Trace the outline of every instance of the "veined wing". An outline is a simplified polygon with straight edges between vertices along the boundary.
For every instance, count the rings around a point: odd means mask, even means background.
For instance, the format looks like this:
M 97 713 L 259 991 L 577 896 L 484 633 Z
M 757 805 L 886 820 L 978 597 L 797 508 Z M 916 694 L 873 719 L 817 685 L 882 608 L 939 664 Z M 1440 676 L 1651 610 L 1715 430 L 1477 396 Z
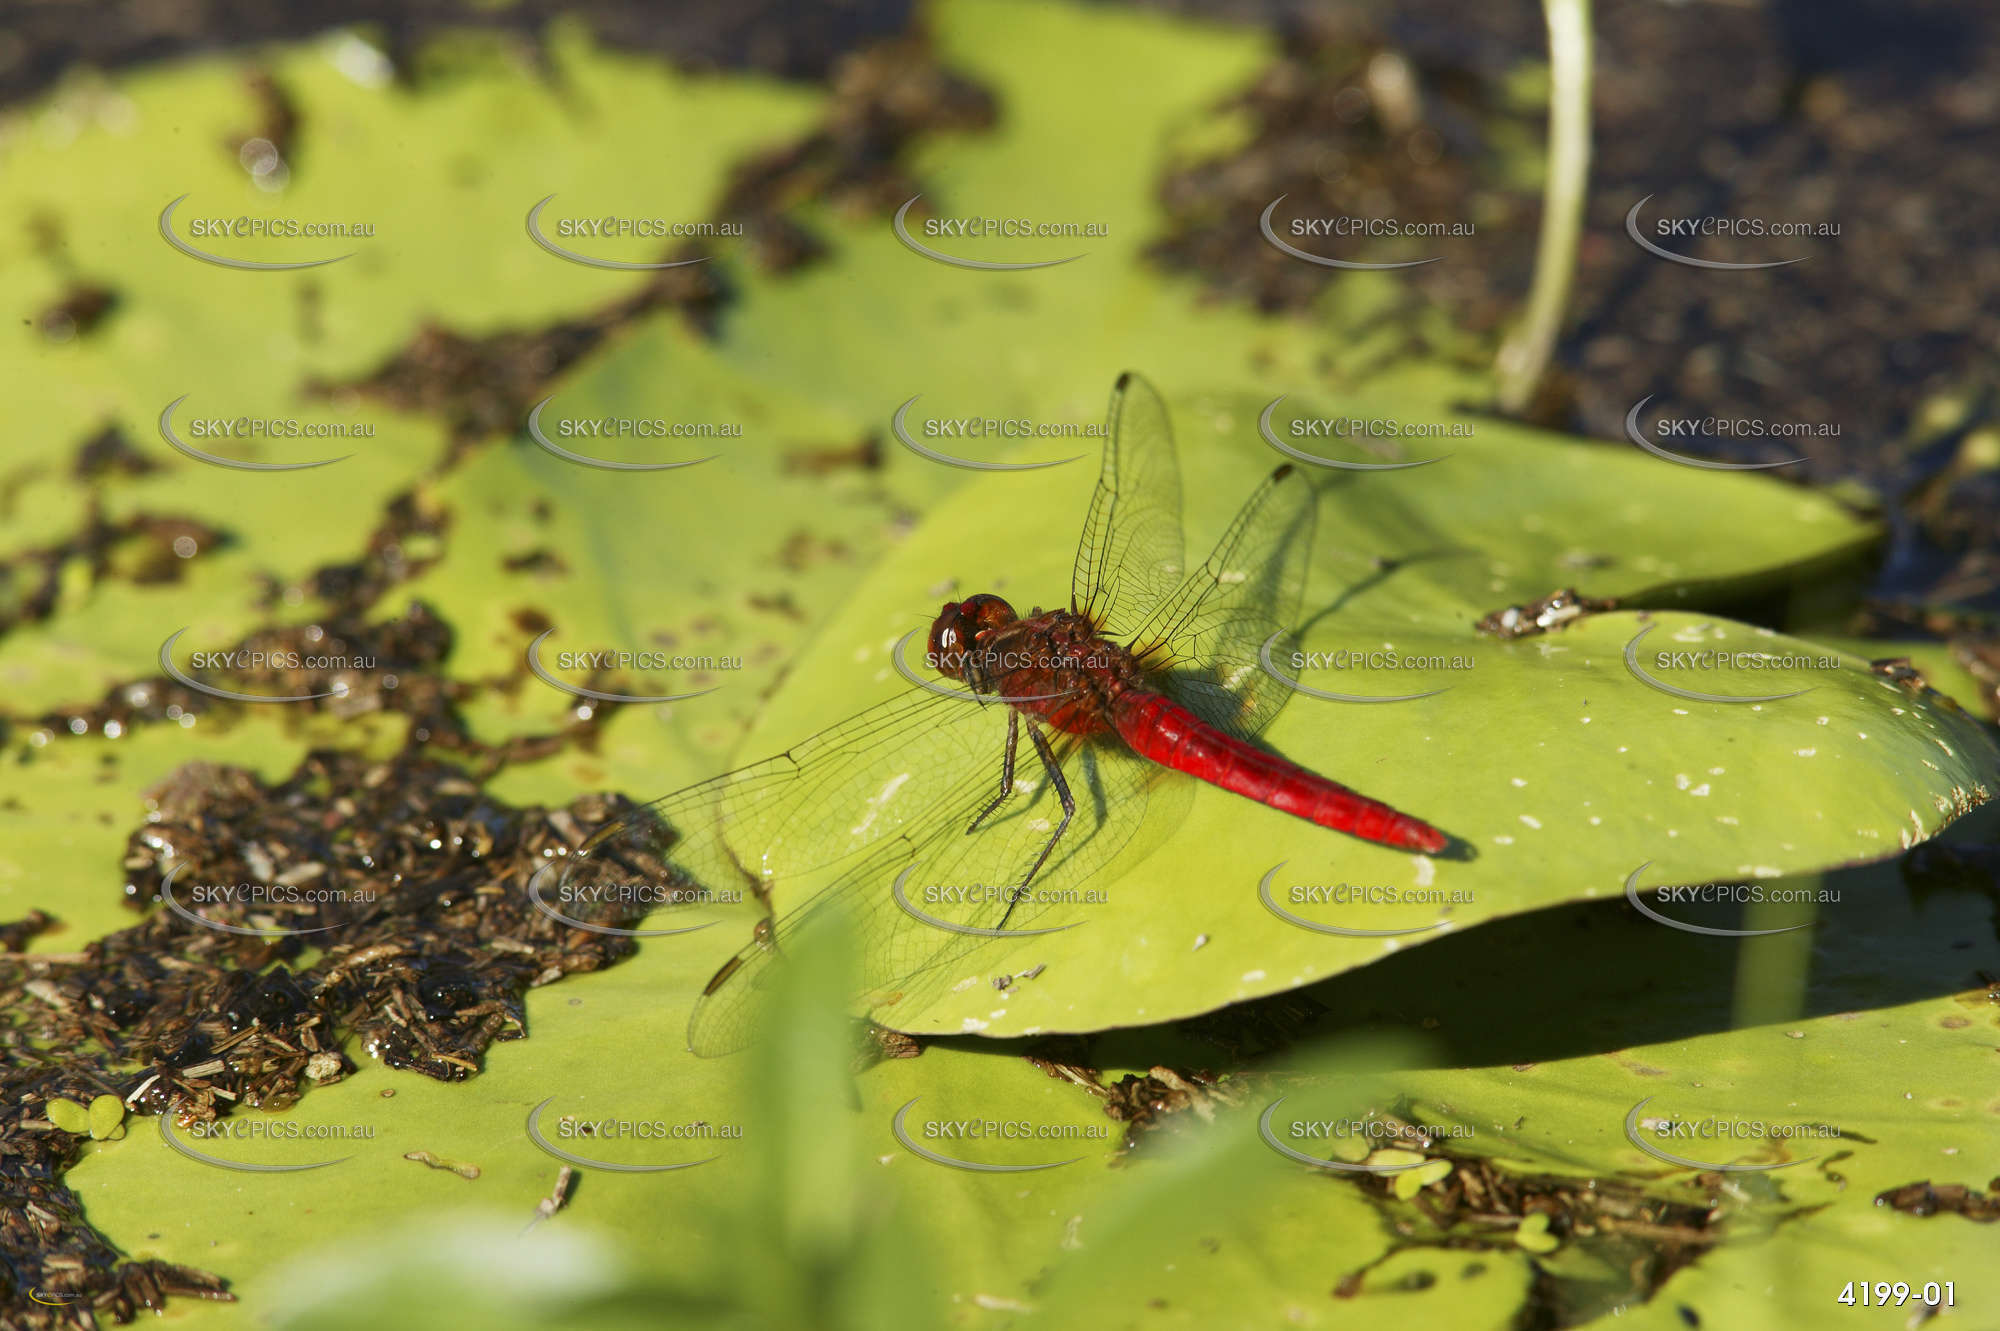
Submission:
M 644 805 L 593 835 L 556 874 L 567 901 L 593 901 L 612 895 L 655 905 L 766 896 L 774 882 L 824 869 L 916 828 L 931 829 L 952 792 L 974 779 L 991 784 L 1005 735 L 1005 709 L 981 706 L 921 689 L 866 709 L 783 752 Z
M 939 799 L 933 817 L 904 823 L 899 831 L 838 868 L 796 908 L 759 928 L 755 937 L 717 973 L 690 1016 L 688 1047 L 704 1057 L 728 1053 L 750 1042 L 785 951 L 820 945 L 835 915 L 844 916 L 857 949 L 861 1007 L 884 1025 L 896 1026 L 898 1013 L 914 1011 L 947 987 L 968 982 L 989 986 L 993 977 L 977 973 L 982 952 L 997 959 L 1037 932 L 1090 925 L 1092 903 L 1087 885 L 1129 843 L 1144 815 L 1143 790 L 1163 772 L 1108 737 L 1092 741 L 1061 737 L 1056 752 L 1076 805 L 1075 816 L 1046 863 L 1023 890 L 1017 890 L 1062 818 L 1059 799 L 1024 737 L 1014 797 L 970 836 L 966 830 L 996 792 L 1000 752 L 996 743 L 988 768 L 964 778 Z M 1005 990 L 988 988 L 994 1010 L 1006 1007 Z
M 1298 647 L 1296 624 L 1305 585 L 1316 516 L 1316 496 L 1309 478 L 1288 464 L 1271 473 L 1239 511 L 1207 560 L 1164 600 L 1132 635 L 1129 646 L 1148 668 L 1164 670 L 1161 689 L 1220 730 L 1247 737 L 1265 728 L 1292 694 L 1290 687 L 1261 668 L 1260 651 L 1275 633 L 1272 658 L 1279 661 Z
M 1073 574 L 1072 609 L 1087 615 L 1110 636 L 1122 638 L 1177 586 L 1185 571 L 1179 471 L 1166 410 L 1156 390 L 1141 376 L 1128 372 L 1120 376 L 1111 399 L 1100 476 L 1086 517 Z

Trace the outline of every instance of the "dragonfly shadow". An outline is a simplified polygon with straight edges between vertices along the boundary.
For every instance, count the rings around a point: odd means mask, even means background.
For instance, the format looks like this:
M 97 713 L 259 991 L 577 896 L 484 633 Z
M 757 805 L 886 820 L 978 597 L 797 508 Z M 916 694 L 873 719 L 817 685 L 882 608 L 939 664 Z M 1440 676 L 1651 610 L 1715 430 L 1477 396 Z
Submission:
M 1417 1036 L 1427 1052 L 1418 1067 L 1504 1068 L 1613 1054 L 1741 1029 L 1900 1006 L 1955 994 L 1971 1022 L 1992 1021 L 1988 984 L 2000 971 L 2000 930 L 1992 888 L 1927 894 L 1904 885 L 1901 860 L 1831 871 L 1814 881 L 1839 900 L 1818 906 L 1815 923 L 1794 933 L 1757 938 L 1720 938 L 1684 932 L 1647 919 L 1621 898 L 1566 904 L 1499 919 L 1426 941 L 1312 986 L 1231 1007 L 1183 1022 L 1085 1036 L 1086 1061 L 1097 1066 L 1216 1066 L 1218 1053 L 1254 1059 L 1357 1033 L 1392 1031 Z M 1705 912 L 1674 908 L 1688 923 L 1747 928 L 1738 908 L 1717 906 Z M 1803 978 L 1795 989 L 1770 991 L 1769 979 L 1796 966 Z
M 1378 556 L 1375 560 L 1376 566 L 1369 574 L 1350 584 L 1329 604 L 1314 614 L 1299 627 L 1297 636 L 1302 637 L 1322 621 L 1338 613 L 1353 599 L 1384 584 L 1396 574 L 1417 565 L 1450 559 L 1477 556 L 1484 553 L 1473 547 L 1448 546 L 1416 551 L 1402 556 Z

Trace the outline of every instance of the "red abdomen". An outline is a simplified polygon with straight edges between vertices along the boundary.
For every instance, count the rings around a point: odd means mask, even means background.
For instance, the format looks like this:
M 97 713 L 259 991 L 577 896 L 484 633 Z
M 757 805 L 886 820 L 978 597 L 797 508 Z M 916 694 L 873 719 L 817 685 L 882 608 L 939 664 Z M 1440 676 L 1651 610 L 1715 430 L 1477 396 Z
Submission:
M 1134 751 L 1154 762 L 1316 824 L 1385 845 L 1431 853 L 1444 849 L 1449 839 L 1433 826 L 1209 726 L 1184 708 L 1160 695 L 1135 688 L 1120 693 L 1112 706 L 1112 720 L 1119 734 Z

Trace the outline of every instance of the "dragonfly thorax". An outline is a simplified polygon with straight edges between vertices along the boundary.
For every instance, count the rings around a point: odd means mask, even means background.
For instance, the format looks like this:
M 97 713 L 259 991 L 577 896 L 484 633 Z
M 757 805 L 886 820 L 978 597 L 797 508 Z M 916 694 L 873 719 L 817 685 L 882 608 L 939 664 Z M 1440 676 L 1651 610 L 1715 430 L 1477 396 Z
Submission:
M 966 682 L 976 693 L 991 695 L 1060 730 L 1086 735 L 1111 728 L 1109 706 L 1120 693 L 1142 682 L 1143 671 L 1128 651 L 1103 636 L 1091 618 L 1067 609 L 1034 612 L 1024 620 L 999 596 L 981 595 L 944 606 L 932 627 L 930 664 L 948 677 Z

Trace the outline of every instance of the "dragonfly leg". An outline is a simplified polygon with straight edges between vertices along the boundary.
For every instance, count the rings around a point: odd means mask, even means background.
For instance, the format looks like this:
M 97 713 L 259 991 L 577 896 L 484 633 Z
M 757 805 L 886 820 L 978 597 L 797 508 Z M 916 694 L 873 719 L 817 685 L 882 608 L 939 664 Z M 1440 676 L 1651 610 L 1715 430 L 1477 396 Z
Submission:
M 985 821 L 1005 803 L 1012 793 L 1019 728 L 1020 714 L 1010 707 L 1008 711 L 1008 726 L 999 791 L 995 798 L 984 808 L 966 829 L 968 835 L 976 832 Z
M 1022 881 L 1014 890 L 1007 911 L 1009 916 L 1030 882 L 1038 874 L 1072 820 L 1076 807 L 1075 801 L 1054 754 L 1041 729 L 1031 721 L 1028 726 L 1029 734 L 1063 809 L 1063 816 L 1041 853 Z

